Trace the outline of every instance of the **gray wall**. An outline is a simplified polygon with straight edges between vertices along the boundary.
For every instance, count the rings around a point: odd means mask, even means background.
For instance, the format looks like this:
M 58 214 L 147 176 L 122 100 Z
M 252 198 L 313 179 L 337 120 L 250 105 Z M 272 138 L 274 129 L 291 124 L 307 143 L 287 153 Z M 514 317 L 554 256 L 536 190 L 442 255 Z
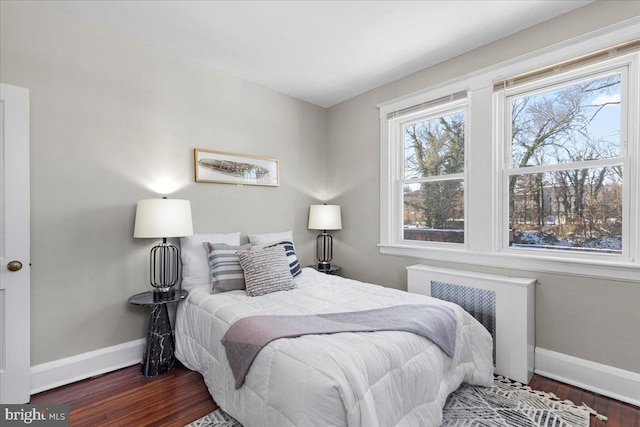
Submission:
M 151 289 L 147 283 L 148 255 L 154 240 L 132 239 L 136 200 L 161 196 L 152 189 L 163 179 L 178 187 L 169 197 L 191 199 L 195 232 L 268 232 L 292 229 L 302 263 L 312 263 L 314 233 L 306 229 L 308 206 L 326 198 L 326 168 L 327 114 L 326 110 L 236 78 L 172 56 L 27 2 L 0 2 L 0 81 L 30 89 L 31 111 L 31 160 L 32 364 L 38 364 L 144 337 L 148 313 L 145 308 L 128 305 L 128 296 Z M 282 185 L 276 188 L 200 183 L 193 182 L 193 151 L 195 147 L 279 158 Z
M 344 273 L 349 277 L 406 290 L 406 265 L 421 263 L 503 274 L 536 277 L 541 283 L 536 292 L 536 345 L 546 349 L 640 373 L 640 283 L 619 282 L 571 276 L 547 274 L 431 262 L 399 257 L 380 255 L 377 246 L 379 239 L 379 112 L 375 105 L 454 78 L 598 29 L 640 15 L 640 2 L 599 1 L 409 76 L 329 108 L 329 167 L 329 192 L 337 197 L 334 201 L 342 205 L 344 230 L 334 233 L 335 262 L 344 266 Z

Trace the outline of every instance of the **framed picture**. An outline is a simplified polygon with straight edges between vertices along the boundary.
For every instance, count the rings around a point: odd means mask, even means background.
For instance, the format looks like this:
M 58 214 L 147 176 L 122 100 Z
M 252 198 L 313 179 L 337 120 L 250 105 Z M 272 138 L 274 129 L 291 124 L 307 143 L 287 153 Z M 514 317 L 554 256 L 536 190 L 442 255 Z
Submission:
M 200 149 L 196 148 L 194 151 L 194 159 L 195 181 L 197 182 L 220 183 L 242 185 L 279 186 L 279 161 L 276 159 L 232 153 L 210 150 Z

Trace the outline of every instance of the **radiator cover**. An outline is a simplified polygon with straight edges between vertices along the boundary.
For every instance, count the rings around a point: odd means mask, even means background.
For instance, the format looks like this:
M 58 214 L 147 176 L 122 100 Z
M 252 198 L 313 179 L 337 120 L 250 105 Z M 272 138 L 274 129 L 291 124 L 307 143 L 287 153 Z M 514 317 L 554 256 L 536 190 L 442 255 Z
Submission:
M 458 285 L 436 281 L 430 281 L 431 296 L 440 299 L 456 303 L 478 320 L 489 332 L 493 338 L 493 361 L 495 366 L 496 358 L 496 295 L 494 291 Z
M 533 375 L 534 363 L 535 311 L 535 279 L 495 275 L 432 267 L 424 265 L 408 266 L 408 291 L 415 293 L 431 296 L 456 303 L 477 319 L 492 334 L 494 349 L 493 354 L 496 373 L 527 384 Z

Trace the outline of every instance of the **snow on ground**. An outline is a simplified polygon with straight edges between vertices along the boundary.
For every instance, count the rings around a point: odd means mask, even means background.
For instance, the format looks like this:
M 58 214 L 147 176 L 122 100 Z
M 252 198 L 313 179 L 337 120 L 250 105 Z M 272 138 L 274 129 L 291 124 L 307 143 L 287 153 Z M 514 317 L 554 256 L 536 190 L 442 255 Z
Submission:
M 515 238 L 514 246 L 563 247 L 587 248 L 591 249 L 618 250 L 622 250 L 622 242 L 620 237 L 602 236 L 587 241 L 583 243 L 579 243 L 569 240 L 558 239 L 553 235 L 538 231 L 524 231 L 522 232 L 515 232 Z

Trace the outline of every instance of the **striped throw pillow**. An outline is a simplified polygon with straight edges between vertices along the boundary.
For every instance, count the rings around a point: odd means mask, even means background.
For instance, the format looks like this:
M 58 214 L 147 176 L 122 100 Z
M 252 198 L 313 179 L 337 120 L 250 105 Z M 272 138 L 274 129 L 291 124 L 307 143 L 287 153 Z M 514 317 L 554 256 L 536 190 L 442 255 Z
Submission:
M 263 295 L 274 292 L 291 290 L 296 286 L 291 275 L 284 247 L 281 244 L 260 250 L 242 250 L 237 252 L 238 258 L 244 272 L 246 284 L 246 290 L 248 295 L 253 297 Z
M 250 248 L 253 250 L 261 250 L 265 248 L 269 248 L 277 246 L 282 246 L 285 250 L 287 260 L 292 277 L 295 277 L 301 274 L 301 267 L 297 258 L 294 245 L 292 241 L 288 240 L 284 240 L 280 241 L 274 241 L 267 243 L 260 243 L 255 245 Z
M 241 290 L 245 289 L 245 280 L 242 268 L 236 255 L 236 251 L 250 249 L 250 244 L 239 246 L 235 246 L 224 244 L 218 244 L 205 242 L 204 245 L 208 252 L 208 258 L 211 274 L 212 293 L 219 293 L 234 290 Z

